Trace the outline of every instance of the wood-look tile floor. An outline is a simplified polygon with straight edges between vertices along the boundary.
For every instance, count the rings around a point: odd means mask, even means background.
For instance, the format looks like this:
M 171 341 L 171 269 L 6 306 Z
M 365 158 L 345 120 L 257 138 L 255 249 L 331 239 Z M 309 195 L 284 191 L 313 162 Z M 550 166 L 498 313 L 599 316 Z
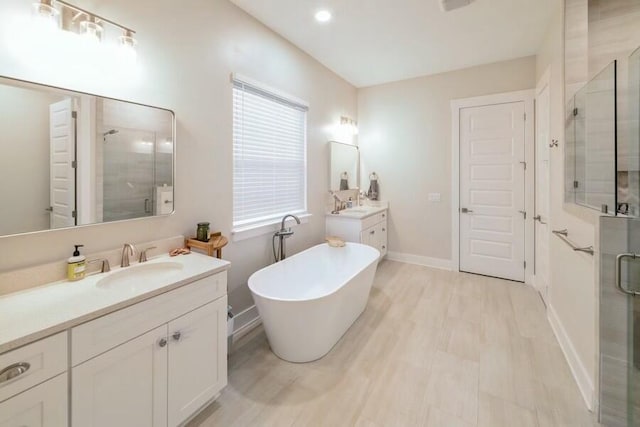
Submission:
M 327 356 L 313 363 L 295 364 L 282 361 L 271 352 L 262 328 L 257 329 L 236 344 L 229 360 L 229 384 L 223 391 L 221 397 L 190 423 L 188 427 L 234 426 L 371 426 L 497 427 L 598 426 L 594 415 L 587 410 L 559 346 L 546 319 L 544 306 L 535 290 L 522 284 L 487 277 L 444 271 L 384 260 L 379 266 L 367 309 Z

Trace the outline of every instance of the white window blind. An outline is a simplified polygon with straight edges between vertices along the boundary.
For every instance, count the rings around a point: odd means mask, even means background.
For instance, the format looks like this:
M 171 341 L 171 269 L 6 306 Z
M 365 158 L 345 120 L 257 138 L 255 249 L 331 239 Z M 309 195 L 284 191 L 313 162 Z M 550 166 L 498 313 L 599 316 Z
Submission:
M 234 229 L 278 219 L 288 213 L 302 213 L 306 211 L 306 115 L 308 108 L 301 104 L 234 78 L 233 97 L 233 221 Z

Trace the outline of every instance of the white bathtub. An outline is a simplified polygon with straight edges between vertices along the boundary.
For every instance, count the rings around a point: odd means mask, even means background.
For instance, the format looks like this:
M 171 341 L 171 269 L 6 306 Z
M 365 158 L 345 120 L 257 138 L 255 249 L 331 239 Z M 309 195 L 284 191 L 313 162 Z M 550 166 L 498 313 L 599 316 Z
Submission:
M 272 350 L 279 357 L 290 362 L 309 362 L 320 358 L 327 354 L 365 309 L 380 255 L 379 251 L 371 247 L 355 243 L 347 243 L 345 247 L 339 248 L 331 247 L 327 244 L 320 244 L 255 273 L 249 279 L 248 284 L 260 315 Z

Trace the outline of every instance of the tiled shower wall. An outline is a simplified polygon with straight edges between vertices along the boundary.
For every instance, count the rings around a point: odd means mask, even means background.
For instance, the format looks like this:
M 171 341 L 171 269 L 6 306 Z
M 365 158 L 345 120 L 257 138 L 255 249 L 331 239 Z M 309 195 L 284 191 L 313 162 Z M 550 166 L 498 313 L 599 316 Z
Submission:
M 104 221 L 113 221 L 153 215 L 155 211 L 155 202 L 156 186 L 172 186 L 173 154 L 172 116 L 167 111 L 106 99 L 98 102 L 98 141 L 101 149 L 96 152 L 101 156 L 96 162 L 104 167 L 99 177 L 98 187 L 102 193 L 102 212 Z M 104 137 L 103 134 L 114 128 L 118 133 Z

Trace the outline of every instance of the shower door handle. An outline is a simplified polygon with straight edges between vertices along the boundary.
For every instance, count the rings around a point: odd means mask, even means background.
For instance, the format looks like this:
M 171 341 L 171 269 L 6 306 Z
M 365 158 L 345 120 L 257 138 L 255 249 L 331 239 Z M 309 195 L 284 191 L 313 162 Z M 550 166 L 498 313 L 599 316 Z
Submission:
M 617 255 L 616 259 L 615 270 L 615 279 L 616 285 L 620 291 L 628 295 L 635 296 L 640 296 L 640 292 L 630 290 L 623 287 L 622 282 L 622 276 L 621 272 L 622 268 L 622 261 L 627 258 L 634 260 L 640 259 L 640 254 L 630 253 L 624 253 Z

